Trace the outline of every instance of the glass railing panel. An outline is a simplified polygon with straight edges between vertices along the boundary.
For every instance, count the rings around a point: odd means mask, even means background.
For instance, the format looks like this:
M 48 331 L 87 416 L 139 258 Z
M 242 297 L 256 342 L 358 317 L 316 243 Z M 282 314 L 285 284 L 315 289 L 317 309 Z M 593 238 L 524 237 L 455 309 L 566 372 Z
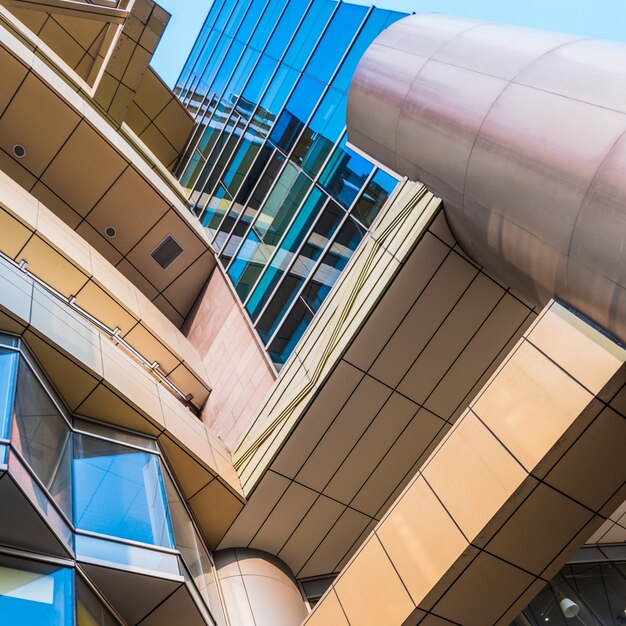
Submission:
M 37 508 L 57 537 L 63 542 L 70 552 L 72 552 L 73 532 L 71 527 L 63 516 L 59 511 L 52 503 L 49 496 L 33 476 L 31 472 L 17 455 L 13 452 L 9 452 L 8 457 L 8 466 L 11 476 L 31 503 Z
M 115 541 L 110 539 L 91 536 L 76 533 L 75 540 L 77 559 L 89 562 L 96 562 L 103 565 L 121 566 L 122 568 L 140 570 L 147 573 L 153 572 L 159 575 L 180 576 L 177 554 L 170 552 L 165 552 L 151 548 Z
M 11 443 L 44 486 L 50 496 L 67 516 L 71 519 L 71 431 L 68 424 L 27 362 L 22 357 L 19 364 L 11 434 Z
M 76 575 L 75 580 L 77 626 L 119 626 L 119 622 L 113 616 L 100 599 L 80 576 Z

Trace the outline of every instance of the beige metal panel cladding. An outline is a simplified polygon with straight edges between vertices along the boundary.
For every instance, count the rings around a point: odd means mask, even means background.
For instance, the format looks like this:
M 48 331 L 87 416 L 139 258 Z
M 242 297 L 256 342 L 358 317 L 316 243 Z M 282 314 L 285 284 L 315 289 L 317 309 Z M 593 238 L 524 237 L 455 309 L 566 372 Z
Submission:
M 361 59 L 351 86 L 348 103 L 348 135 L 350 142 L 403 175 L 419 180 L 444 199 L 447 218 L 456 238 L 470 255 L 517 290 L 543 305 L 553 295 L 572 305 L 621 339 L 626 339 L 626 254 L 623 243 L 626 232 L 626 185 L 622 173 L 626 165 L 626 44 L 429 14 L 417 14 L 399 21 L 381 34 Z
M 565 307 L 551 301 L 422 466 L 324 596 L 306 622 L 307 626 L 341 626 L 462 624 L 466 626 L 508 626 L 530 600 L 546 585 L 581 545 L 623 501 L 626 490 L 626 465 L 620 451 L 626 443 L 626 422 L 618 399 L 626 381 L 626 349 Z

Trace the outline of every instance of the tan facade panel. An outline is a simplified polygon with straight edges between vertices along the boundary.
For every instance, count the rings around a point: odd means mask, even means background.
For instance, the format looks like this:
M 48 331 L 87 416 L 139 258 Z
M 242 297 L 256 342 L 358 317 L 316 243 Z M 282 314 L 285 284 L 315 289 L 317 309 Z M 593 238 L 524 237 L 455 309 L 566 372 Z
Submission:
M 435 450 L 322 599 L 306 623 L 316 623 L 316 613 L 321 612 L 330 623 L 346 618 L 349 624 L 457 623 L 471 626 L 508 625 L 584 541 L 613 513 L 626 494 L 626 469 L 618 451 L 626 444 L 626 426 L 623 418 L 607 407 L 600 412 L 601 398 L 610 398 L 626 383 L 626 351 L 617 344 L 607 345 L 606 336 L 557 303 L 550 303 Z M 591 358 L 571 362 L 576 375 L 563 367 L 572 351 L 568 341 L 559 346 L 550 330 L 565 322 L 574 345 L 586 345 Z M 400 582 L 411 598 L 395 615 L 381 617 L 389 608 L 386 594 L 376 590 L 397 589 Z M 600 381 L 597 371 L 604 372 L 604 383 L 593 395 L 579 379 Z M 483 400 L 491 393 L 493 405 Z M 371 553 L 378 554 L 378 561 L 373 564 Z M 371 589 L 364 603 L 363 590 Z

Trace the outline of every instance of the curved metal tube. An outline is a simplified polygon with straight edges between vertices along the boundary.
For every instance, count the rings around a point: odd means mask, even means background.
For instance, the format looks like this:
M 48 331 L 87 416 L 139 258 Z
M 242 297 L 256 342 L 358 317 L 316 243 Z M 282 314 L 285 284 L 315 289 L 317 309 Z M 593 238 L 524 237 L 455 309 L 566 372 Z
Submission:
M 516 290 L 542 305 L 553 295 L 570 304 L 623 341 L 626 340 L 626 44 L 430 14 L 417 14 L 398 21 L 377 38 L 360 61 L 350 88 L 348 103 L 348 136 L 351 143 L 399 173 L 422 182 L 443 198 L 447 219 L 457 240 L 468 254 Z

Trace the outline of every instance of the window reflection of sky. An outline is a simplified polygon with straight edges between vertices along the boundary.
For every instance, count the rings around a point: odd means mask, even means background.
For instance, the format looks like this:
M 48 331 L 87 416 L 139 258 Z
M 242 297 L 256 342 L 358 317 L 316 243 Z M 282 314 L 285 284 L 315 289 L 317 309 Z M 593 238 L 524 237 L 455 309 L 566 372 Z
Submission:
M 265 342 L 280 341 L 282 347 L 271 350 L 283 361 L 293 343 L 290 333 L 299 336 L 313 303 L 315 310 L 331 288 L 355 246 L 348 246 L 344 261 L 337 265 L 327 265 L 334 244 L 331 235 L 317 256 L 327 255 L 323 261 L 313 259 L 306 253 L 308 232 L 322 215 L 321 209 L 330 198 L 355 216 L 359 223 L 368 228 L 397 182 L 385 172 L 373 171 L 374 165 L 346 147 L 345 131 L 346 90 L 362 53 L 385 27 L 403 16 L 399 13 L 327 0 L 254 0 L 241 28 L 228 31 L 234 40 L 222 35 L 215 46 L 213 34 L 223 28 L 222 5 L 217 3 L 209 16 L 205 36 L 207 46 L 196 49 L 179 80 L 180 92 L 207 68 L 207 74 L 213 74 L 208 93 L 220 92 L 226 84 L 221 105 L 214 101 L 206 110 L 216 111 L 204 133 L 212 139 L 201 142 L 187 169 L 212 171 L 196 178 L 192 199 L 197 213 L 220 252 L 220 259 Z M 213 139 L 213 133 L 231 134 L 238 139 L 232 143 Z M 295 185 L 291 169 L 301 171 L 302 183 Z M 315 298 L 301 300 L 305 291 L 316 292 Z M 255 28 L 250 28 L 251 16 L 258 20 Z M 301 315 L 290 314 L 290 307 L 299 309 Z M 356 236 L 359 241 L 365 231 L 361 227 Z M 302 221 L 296 215 L 301 211 L 307 214 Z M 315 195 L 324 194 L 321 203 Z M 263 168 L 273 154 L 269 167 Z M 306 213 L 316 206 L 315 214 Z

